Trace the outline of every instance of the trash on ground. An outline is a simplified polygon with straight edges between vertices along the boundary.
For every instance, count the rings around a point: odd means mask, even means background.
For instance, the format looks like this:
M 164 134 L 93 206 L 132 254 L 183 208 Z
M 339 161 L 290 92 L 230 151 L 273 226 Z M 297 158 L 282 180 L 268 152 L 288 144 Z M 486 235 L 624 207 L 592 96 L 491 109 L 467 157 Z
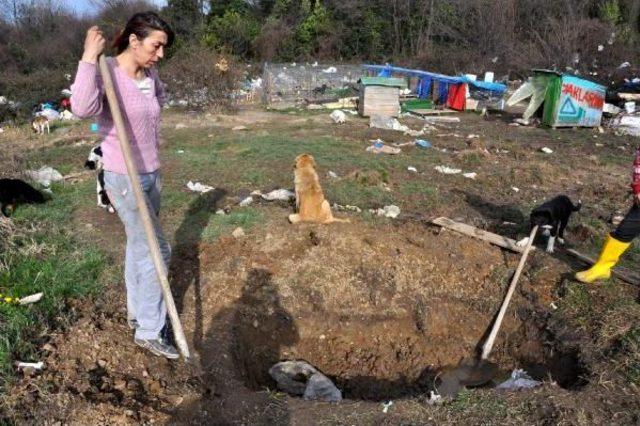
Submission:
M 542 382 L 532 379 L 524 370 L 520 369 L 515 369 L 512 373 L 510 378 L 496 387 L 499 389 L 510 390 L 525 389 L 531 389 L 535 387 L 540 386 Z
M 393 401 L 390 401 L 382 403 L 383 407 L 383 408 L 382 412 L 386 414 L 391 406 L 393 405 Z
M 463 173 L 463 177 L 471 179 L 475 179 L 477 177 L 477 173 L 475 172 L 471 172 L 467 173 Z
M 419 136 L 424 134 L 424 130 L 412 130 L 407 126 L 402 124 L 395 118 L 387 116 L 373 115 L 370 119 L 370 127 L 391 130 L 401 131 L 405 134 L 412 136 Z
M 295 193 L 289 190 L 285 189 L 277 189 L 265 194 L 259 194 L 264 200 L 271 201 L 279 200 L 284 201 L 288 201 L 296 197 Z
M 231 129 L 234 131 L 248 130 L 248 128 L 247 127 L 243 125 L 238 125 L 240 126 L 236 126 Z
M 553 149 L 552 151 L 551 149 L 547 147 L 543 147 L 542 149 L 541 147 L 541 151 L 544 153 L 548 154 L 552 154 L 553 153 Z
M 16 365 L 19 370 L 27 369 L 30 368 L 36 370 L 42 370 L 45 364 L 41 361 L 36 363 L 28 362 L 17 362 Z
M 52 182 L 58 182 L 64 180 L 64 177 L 56 170 L 51 167 L 47 166 L 42 166 L 38 171 L 30 170 L 25 173 L 29 178 L 37 182 L 45 187 L 49 187 Z
M 215 189 L 214 187 L 200 183 L 201 182 L 195 182 L 189 181 L 186 186 L 190 190 L 194 192 L 206 193 Z
M 441 395 L 433 391 L 430 391 L 430 395 L 428 400 L 426 401 L 428 405 L 438 405 L 443 403 L 444 401 Z
M 220 209 L 216 210 L 215 214 L 218 215 L 222 216 L 226 215 L 226 213 L 223 209 Z
M 380 208 L 376 210 L 369 210 L 373 213 L 379 216 L 385 216 L 385 217 L 394 219 L 399 216 L 401 212 L 400 208 L 398 206 L 392 205 L 388 205 L 381 208 Z
M 617 115 L 621 113 L 622 109 L 614 105 L 609 103 L 605 103 L 603 107 L 603 112 L 604 114 L 613 115 Z
M 303 396 L 306 400 L 318 400 L 328 402 L 338 402 L 342 400 L 342 395 L 340 390 L 325 376 L 314 367 L 305 361 L 283 361 L 275 364 L 269 370 L 270 376 L 276 381 L 278 389 L 293 395 Z
M 362 209 L 357 206 L 349 205 L 341 205 L 334 203 L 333 208 L 338 210 L 349 211 L 353 211 L 359 213 L 363 212 L 362 211 Z
M 185 151 L 181 149 L 176 151 L 178 152 L 176 153 L 180 154 L 183 154 Z
M 432 144 L 428 141 L 421 139 L 416 139 L 414 142 L 415 145 L 421 148 L 432 148 Z
M 339 110 L 334 110 L 330 115 L 331 119 L 337 124 L 342 124 L 346 122 L 346 115 L 343 111 Z
M 328 171 L 328 176 L 332 178 L 339 178 L 339 177 L 336 173 L 332 171 Z
M 521 190 L 517 187 L 512 187 L 512 190 L 517 193 L 518 192 Z
M 366 148 L 366 152 L 371 152 L 375 154 L 381 154 L 379 153 L 394 155 L 401 153 L 403 151 L 399 148 L 389 146 L 381 142 L 375 142 L 374 144 Z
M 625 135 L 636 136 L 640 136 L 640 116 L 634 115 L 625 115 L 615 119 L 611 122 L 610 126 L 616 130 L 616 132 Z
M 407 169 L 408 171 L 415 172 L 417 173 L 417 169 L 416 168 L 412 166 L 408 166 Z
M 460 169 L 451 168 L 447 166 L 435 166 L 434 169 L 439 172 L 445 174 L 457 174 L 462 172 L 462 170 Z
M 35 303 L 39 302 L 42 298 L 44 293 L 40 292 L 39 293 L 33 294 L 25 297 L 19 298 L 19 304 L 22 305 L 26 305 Z
M 241 238 L 245 236 L 246 235 L 242 227 L 238 227 L 232 232 L 232 236 L 236 238 Z
M 252 196 L 248 196 L 239 202 L 239 206 L 244 207 L 248 206 L 248 205 L 252 204 L 253 200 Z
M 469 134 L 467 137 L 467 139 L 475 139 L 480 138 L 480 136 L 476 134 Z
M 175 129 L 183 129 L 189 127 L 186 124 L 182 123 L 178 123 L 175 125 Z

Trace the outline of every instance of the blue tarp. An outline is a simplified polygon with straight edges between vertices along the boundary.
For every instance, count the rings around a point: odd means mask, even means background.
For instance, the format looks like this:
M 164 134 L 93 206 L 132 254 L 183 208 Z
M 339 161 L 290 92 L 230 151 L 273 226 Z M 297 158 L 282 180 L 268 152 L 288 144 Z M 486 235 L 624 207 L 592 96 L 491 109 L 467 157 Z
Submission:
M 431 84 L 431 79 L 443 83 L 440 87 L 446 86 L 449 84 L 455 84 L 466 83 L 478 89 L 496 93 L 500 95 L 506 91 L 506 86 L 503 84 L 472 80 L 465 76 L 459 76 L 455 77 L 419 70 L 408 69 L 389 65 L 363 65 L 363 68 L 379 72 L 378 76 L 385 77 L 390 77 L 392 73 L 404 74 L 411 76 L 420 77 L 422 81 L 418 86 L 428 88 Z M 419 89 L 418 95 L 424 93 Z M 424 83 L 425 80 L 429 80 L 429 83 Z

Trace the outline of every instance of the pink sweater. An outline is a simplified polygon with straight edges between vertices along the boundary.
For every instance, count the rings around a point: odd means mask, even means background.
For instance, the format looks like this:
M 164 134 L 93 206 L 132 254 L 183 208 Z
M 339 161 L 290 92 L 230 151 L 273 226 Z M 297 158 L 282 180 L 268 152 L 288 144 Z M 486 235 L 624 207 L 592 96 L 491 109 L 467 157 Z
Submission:
M 143 94 L 134 80 L 118 67 L 115 58 L 107 58 L 107 63 L 111 69 L 111 74 L 124 118 L 134 160 L 138 173 L 148 173 L 156 171 L 160 167 L 159 154 L 159 135 L 160 111 L 165 99 L 164 89 L 155 69 L 148 70 L 147 74 L 152 80 L 151 97 Z M 81 118 L 97 117 L 99 132 L 103 139 L 101 144 L 103 155 L 104 169 L 116 173 L 127 174 L 124 158 L 120 148 L 116 130 L 107 101 L 103 84 L 99 71 L 98 65 L 80 61 L 75 80 L 72 86 L 71 107 L 73 113 Z

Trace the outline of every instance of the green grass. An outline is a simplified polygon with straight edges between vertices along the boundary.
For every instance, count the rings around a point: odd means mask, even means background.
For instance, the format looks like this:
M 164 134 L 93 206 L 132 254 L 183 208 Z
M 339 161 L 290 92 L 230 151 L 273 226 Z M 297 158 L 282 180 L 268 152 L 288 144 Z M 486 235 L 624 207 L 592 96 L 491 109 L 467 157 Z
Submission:
M 265 221 L 265 215 L 257 208 L 245 207 L 233 211 L 227 215 L 212 215 L 209 220 L 202 236 L 203 241 L 212 241 L 216 240 L 223 234 L 228 234 L 238 227 L 242 227 L 246 232 L 254 226 Z
M 37 350 L 47 333 L 65 323 L 69 313 L 68 307 L 72 299 L 94 296 L 98 292 L 101 273 L 105 268 L 104 254 L 95 248 L 83 245 L 74 236 L 69 227 L 69 220 L 78 201 L 78 192 L 82 190 L 82 186 L 54 186 L 54 198 L 46 204 L 35 206 L 19 206 L 12 219 L 18 232 L 8 238 L 11 245 L 0 253 L 0 292 L 11 297 L 22 297 L 39 292 L 45 292 L 41 302 L 28 306 L 2 303 L 0 307 L 0 389 L 11 379 L 12 361 L 37 361 Z

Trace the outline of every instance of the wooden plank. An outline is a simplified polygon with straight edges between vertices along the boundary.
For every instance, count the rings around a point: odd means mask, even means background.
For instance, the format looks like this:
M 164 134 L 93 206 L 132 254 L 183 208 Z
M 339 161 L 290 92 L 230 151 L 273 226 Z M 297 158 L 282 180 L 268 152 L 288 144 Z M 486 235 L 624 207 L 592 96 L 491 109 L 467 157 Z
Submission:
M 625 268 L 617 267 L 612 270 L 612 274 L 616 277 L 630 284 L 635 285 L 640 285 L 640 277 Z M 597 262 L 590 257 L 584 255 L 573 249 L 566 249 L 565 251 L 569 254 L 586 263 L 591 266 Z
M 455 113 L 459 112 L 454 110 L 448 109 L 411 109 L 407 111 L 409 112 L 417 115 L 424 116 L 434 115 L 449 114 Z
M 477 228 L 473 226 L 451 220 L 451 219 L 444 217 L 439 217 L 431 221 L 432 223 L 445 228 L 453 230 L 468 236 L 474 237 L 514 252 L 521 253 L 525 250 L 525 247 L 517 246 L 516 241 L 512 239 Z

